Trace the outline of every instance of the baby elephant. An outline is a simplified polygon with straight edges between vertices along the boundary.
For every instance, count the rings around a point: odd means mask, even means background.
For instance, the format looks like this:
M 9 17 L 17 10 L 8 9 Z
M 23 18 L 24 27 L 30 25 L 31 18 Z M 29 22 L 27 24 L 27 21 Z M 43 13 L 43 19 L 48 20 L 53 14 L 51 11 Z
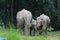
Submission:
M 47 33 L 47 29 L 50 22 L 50 18 L 46 15 L 45 14 L 41 14 L 38 18 L 37 16 L 37 28 L 39 29 L 37 29 L 40 35 L 46 34 Z
M 34 36 L 37 29 L 36 26 L 36 20 L 32 19 L 30 30 L 30 35 Z

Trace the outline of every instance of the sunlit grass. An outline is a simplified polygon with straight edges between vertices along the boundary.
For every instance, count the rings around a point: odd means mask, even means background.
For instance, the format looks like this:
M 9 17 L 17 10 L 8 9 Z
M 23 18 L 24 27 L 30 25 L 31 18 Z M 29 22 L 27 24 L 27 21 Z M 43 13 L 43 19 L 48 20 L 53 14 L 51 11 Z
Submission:
M 47 35 L 43 36 L 27 36 L 21 35 L 19 31 L 17 30 L 19 29 L 15 29 L 11 27 L 14 25 L 9 23 L 9 25 L 10 29 L 5 29 L 3 25 L 3 28 L 0 28 L 0 37 L 3 37 L 7 40 L 60 40 L 60 36 L 54 36 L 50 34 L 60 34 L 60 31 L 56 31 L 48 32 Z M 49 36 L 50 35 L 52 36 Z
M 5 30 L 0 30 L 0 38 L 1 36 L 6 38 L 6 40 L 60 40 L 60 37 L 56 36 L 58 37 L 48 36 L 25 36 L 20 34 L 18 30 L 14 29 L 3 29 Z M 49 34 L 52 33 L 51 34 L 59 32 L 57 33 L 60 33 L 60 31 L 56 31 L 56 32 L 49 32 Z

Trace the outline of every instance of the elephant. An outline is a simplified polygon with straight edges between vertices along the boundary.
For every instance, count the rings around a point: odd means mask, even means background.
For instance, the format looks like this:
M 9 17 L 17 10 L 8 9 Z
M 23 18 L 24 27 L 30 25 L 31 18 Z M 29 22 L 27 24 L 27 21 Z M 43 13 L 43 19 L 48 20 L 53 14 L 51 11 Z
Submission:
M 50 17 L 44 14 L 41 14 L 41 15 L 37 17 L 37 29 L 40 35 L 48 34 L 47 33 L 47 29 L 49 25 L 50 21 Z
M 30 30 L 30 35 L 34 36 L 37 29 L 36 28 L 36 20 L 32 18 L 32 20 Z
M 32 13 L 29 11 L 23 8 L 22 10 L 17 12 L 16 18 L 17 22 L 17 26 L 20 31 L 23 35 L 29 35 L 30 34 L 30 30 L 32 18 Z

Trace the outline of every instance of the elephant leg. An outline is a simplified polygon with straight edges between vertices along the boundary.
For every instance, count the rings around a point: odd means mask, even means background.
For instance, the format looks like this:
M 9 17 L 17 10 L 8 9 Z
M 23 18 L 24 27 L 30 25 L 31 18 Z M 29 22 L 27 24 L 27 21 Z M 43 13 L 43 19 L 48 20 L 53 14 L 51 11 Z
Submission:
M 17 24 L 17 29 L 21 34 L 21 26 L 19 22 Z
M 34 36 L 35 34 L 35 29 L 34 28 L 30 28 L 30 35 Z
M 44 25 L 41 25 L 38 30 L 40 35 L 42 35 L 43 29 L 42 30 L 43 26 Z
M 22 35 L 25 35 L 24 31 L 24 27 L 22 26 L 21 30 L 20 30 Z
M 46 35 L 47 33 L 47 25 L 45 23 L 42 29 L 42 35 Z
M 35 33 L 35 29 L 33 29 L 32 33 L 33 32 L 32 34 L 34 37 Z
M 26 35 L 30 35 L 30 27 L 26 25 L 24 30 L 25 34 Z
M 32 27 L 30 27 L 30 35 L 32 35 Z
M 47 34 L 47 30 L 48 32 L 47 27 L 46 25 L 45 34 Z
M 42 35 L 43 31 L 42 32 L 42 28 L 39 32 L 40 35 Z
M 22 29 L 23 26 L 21 24 L 19 30 L 22 35 L 23 33 L 23 27 Z
M 17 26 L 17 27 L 21 34 L 24 34 L 24 29 L 22 24 L 18 23 Z

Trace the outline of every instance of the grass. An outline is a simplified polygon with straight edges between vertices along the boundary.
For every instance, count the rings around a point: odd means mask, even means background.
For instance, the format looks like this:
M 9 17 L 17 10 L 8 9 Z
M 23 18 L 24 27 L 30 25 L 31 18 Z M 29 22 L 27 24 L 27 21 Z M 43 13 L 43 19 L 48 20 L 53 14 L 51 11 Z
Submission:
M 14 29 L 1 29 L 0 32 L 0 37 L 3 37 L 7 39 L 5 40 L 60 40 L 60 36 L 47 36 L 51 34 L 60 34 L 60 31 L 50 32 L 47 33 L 49 34 L 46 36 L 25 36 L 20 34 L 18 30 Z
M 50 31 L 52 32 L 48 32 L 48 34 L 60 34 L 60 31 Z
M 60 40 L 60 36 L 52 36 L 54 34 L 60 34 L 60 31 L 53 31 L 55 32 L 51 31 L 53 32 L 48 32 L 46 36 L 27 36 L 21 35 L 17 29 L 15 29 L 11 28 L 15 26 L 13 25 L 9 22 L 9 25 L 10 29 L 5 29 L 4 26 L 4 24 L 2 28 L 0 28 L 0 37 L 3 37 L 7 39 L 5 40 Z M 49 36 L 50 34 L 51 36 Z

